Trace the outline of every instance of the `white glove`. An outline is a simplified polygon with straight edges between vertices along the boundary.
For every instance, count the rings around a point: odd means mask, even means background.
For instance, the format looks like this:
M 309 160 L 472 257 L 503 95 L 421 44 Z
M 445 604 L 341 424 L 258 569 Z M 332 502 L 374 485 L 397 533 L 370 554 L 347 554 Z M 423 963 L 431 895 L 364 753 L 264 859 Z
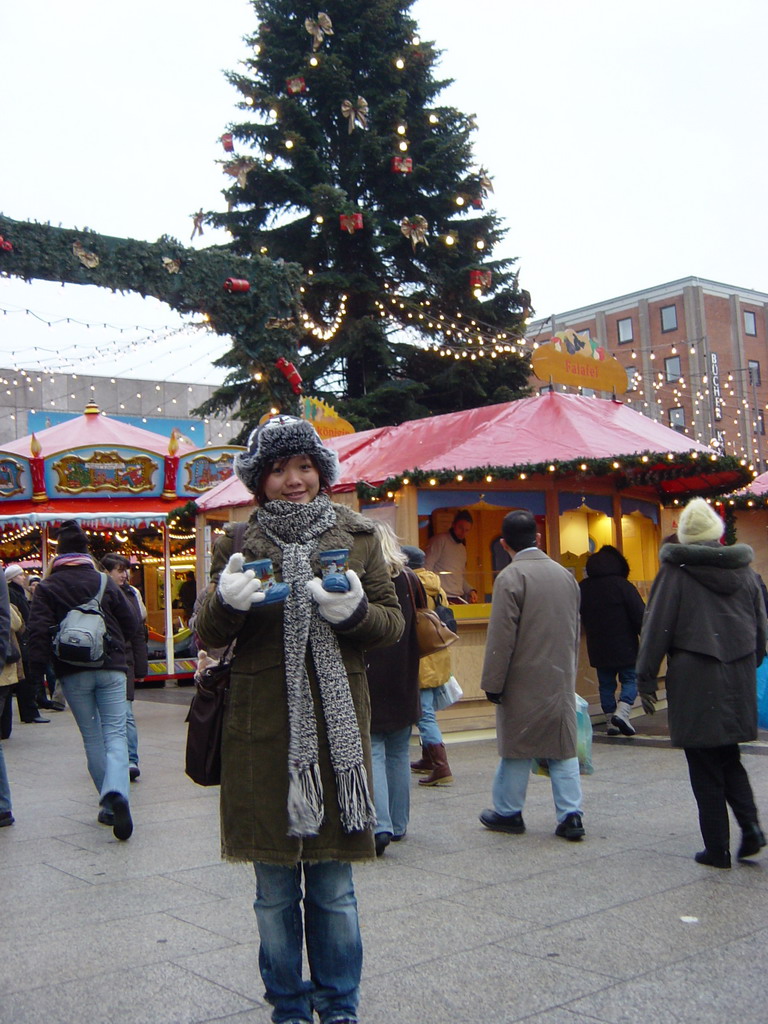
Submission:
M 350 584 L 350 590 L 342 593 L 328 592 L 323 588 L 321 579 L 314 578 L 306 584 L 307 590 L 318 606 L 319 614 L 329 623 L 337 625 L 345 622 L 361 609 L 364 615 L 368 602 L 359 578 L 354 570 L 347 570 L 346 574 Z
M 241 571 L 245 560 L 242 553 L 238 552 L 232 555 L 220 576 L 217 589 L 223 603 L 229 607 L 241 611 L 247 611 L 254 605 L 264 601 L 266 596 L 262 590 L 261 581 L 257 579 L 253 570 Z

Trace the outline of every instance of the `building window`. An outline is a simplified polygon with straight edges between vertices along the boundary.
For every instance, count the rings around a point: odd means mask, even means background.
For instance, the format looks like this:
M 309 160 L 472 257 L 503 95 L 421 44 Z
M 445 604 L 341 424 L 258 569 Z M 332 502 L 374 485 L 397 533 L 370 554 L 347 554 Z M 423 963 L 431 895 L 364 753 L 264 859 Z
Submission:
M 540 386 L 539 389 L 539 393 L 543 395 L 544 394 L 548 394 L 552 390 L 550 386 L 548 385 L 544 385 L 546 386 Z
M 757 336 L 756 321 L 756 314 L 751 311 L 744 311 L 743 315 L 744 319 L 744 330 L 746 335 L 751 336 Z
M 660 311 L 661 321 L 661 328 L 662 332 L 668 332 L 677 330 L 678 325 L 677 320 L 676 305 L 662 307 Z
M 764 413 L 758 409 L 757 418 L 757 432 L 764 437 L 765 433 L 765 428 Z
M 753 360 L 748 360 L 749 385 L 761 386 L 761 374 L 759 361 Z
M 628 390 L 636 390 L 638 386 L 637 373 L 636 366 L 630 365 L 625 368 L 628 381 Z
M 619 345 L 633 341 L 633 323 L 631 317 L 617 320 L 618 339 Z
M 683 407 L 673 407 L 668 410 L 670 428 L 683 432 L 685 428 L 685 411 Z
M 681 370 L 681 361 L 679 356 L 673 356 L 665 359 L 665 376 L 666 382 L 677 382 L 682 375 Z

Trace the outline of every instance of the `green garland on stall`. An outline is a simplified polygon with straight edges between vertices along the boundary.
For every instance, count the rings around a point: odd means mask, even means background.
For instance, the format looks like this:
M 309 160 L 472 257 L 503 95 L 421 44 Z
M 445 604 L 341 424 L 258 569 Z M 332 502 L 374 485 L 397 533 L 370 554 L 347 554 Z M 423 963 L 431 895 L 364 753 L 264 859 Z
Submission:
M 675 496 L 664 492 L 658 486 L 663 482 L 690 476 L 694 464 L 697 476 L 707 476 L 724 472 L 737 472 L 742 481 L 729 481 L 729 488 L 752 479 L 752 473 L 745 461 L 735 456 L 699 453 L 675 454 L 675 461 L 669 462 L 668 453 L 646 451 L 638 454 L 613 456 L 608 458 L 582 458 L 559 462 L 549 461 L 502 466 L 485 465 L 462 470 L 425 471 L 416 469 L 391 477 L 377 487 L 358 481 L 356 488 L 358 497 L 363 500 L 378 500 L 391 496 L 404 485 L 405 481 L 417 486 L 434 480 L 436 484 L 493 482 L 518 482 L 534 476 L 550 476 L 555 479 L 567 476 L 576 476 L 585 481 L 594 477 L 613 476 L 619 490 L 631 486 L 656 486 L 663 501 L 671 502 Z M 697 489 L 696 494 L 720 494 L 723 490 L 722 486 L 714 485 Z M 687 459 L 683 465 L 679 459 Z
M 725 526 L 724 541 L 726 545 L 731 545 L 737 543 L 737 535 L 735 509 L 730 503 L 722 502 L 716 504 L 722 505 L 723 515 Z

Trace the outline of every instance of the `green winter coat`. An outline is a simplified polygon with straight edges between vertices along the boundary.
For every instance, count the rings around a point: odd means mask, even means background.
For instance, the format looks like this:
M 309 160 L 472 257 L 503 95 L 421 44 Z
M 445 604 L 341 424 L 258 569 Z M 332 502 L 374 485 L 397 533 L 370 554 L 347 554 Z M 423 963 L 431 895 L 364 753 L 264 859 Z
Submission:
M 342 829 L 321 704 L 311 656 L 307 655 L 307 668 L 313 692 L 324 797 L 325 820 L 317 837 L 303 838 L 288 836 L 287 800 L 288 788 L 288 713 L 286 695 L 282 604 L 258 605 L 246 613 L 225 606 L 213 587 L 204 599 L 195 624 L 203 643 L 218 648 L 238 637 L 222 743 L 221 830 L 222 855 L 226 860 L 292 865 L 300 861 L 357 861 L 375 856 L 372 830 L 347 835 Z M 370 605 L 364 619 L 348 631 L 336 630 L 357 716 L 369 782 L 372 791 L 369 729 L 370 705 L 364 666 L 365 650 L 397 643 L 404 627 L 401 609 L 371 521 L 345 506 L 333 504 L 337 525 L 321 536 L 311 560 L 318 577 L 321 573 L 317 551 L 349 548 L 349 567 L 359 575 Z M 253 513 L 241 545 L 246 560 L 271 558 L 277 579 L 281 581 L 282 553 L 262 532 Z M 231 534 L 218 539 L 214 549 L 210 576 L 215 583 L 234 549 Z

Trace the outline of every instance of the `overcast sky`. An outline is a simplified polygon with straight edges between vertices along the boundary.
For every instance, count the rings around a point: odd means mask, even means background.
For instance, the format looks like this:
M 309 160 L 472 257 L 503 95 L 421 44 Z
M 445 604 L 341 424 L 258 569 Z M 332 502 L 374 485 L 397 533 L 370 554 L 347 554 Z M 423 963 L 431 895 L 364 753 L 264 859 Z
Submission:
M 765 200 L 768 141 L 765 125 L 768 6 L 764 0 L 582 0 L 473 0 L 417 0 L 412 9 L 423 36 L 444 51 L 439 75 L 456 80 L 442 99 L 477 117 L 476 156 L 496 180 L 494 202 L 510 229 L 500 254 L 518 256 L 521 285 L 530 291 L 537 316 L 544 316 L 690 275 L 768 292 L 768 205 Z M 247 54 L 241 37 L 256 27 L 248 0 L 135 0 L 131 5 L 94 0 L 7 0 L 0 8 L 0 209 L 5 215 L 149 240 L 168 234 L 188 243 L 193 210 L 222 207 L 219 137 L 229 120 L 238 120 L 237 96 L 221 74 Z M 198 329 L 168 338 L 180 318 L 161 303 L 111 295 L 98 289 L 0 279 L 0 359 L 0 364 L 207 383 L 222 378 L 209 362 L 227 343 Z M 45 321 L 68 317 L 112 327 L 45 326 Z M 197 246 L 227 239 L 207 231 Z

